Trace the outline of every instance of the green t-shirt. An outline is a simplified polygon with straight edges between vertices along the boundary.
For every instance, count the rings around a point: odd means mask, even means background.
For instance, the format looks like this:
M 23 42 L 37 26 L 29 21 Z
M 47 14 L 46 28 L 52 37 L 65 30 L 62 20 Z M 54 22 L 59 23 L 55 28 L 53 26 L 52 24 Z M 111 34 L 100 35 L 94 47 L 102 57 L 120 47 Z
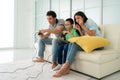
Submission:
M 70 36 L 70 34 L 66 34 L 65 36 L 66 40 L 70 39 L 72 37 L 76 37 L 80 35 L 77 33 L 75 28 L 72 28 L 72 31 L 70 33 L 74 36 Z

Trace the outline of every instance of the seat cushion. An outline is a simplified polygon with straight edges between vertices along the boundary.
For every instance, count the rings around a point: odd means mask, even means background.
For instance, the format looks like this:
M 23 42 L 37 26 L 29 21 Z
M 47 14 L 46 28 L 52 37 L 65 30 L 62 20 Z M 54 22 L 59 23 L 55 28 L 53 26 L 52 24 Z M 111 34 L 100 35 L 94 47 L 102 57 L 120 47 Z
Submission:
M 110 49 L 106 50 L 105 49 L 103 50 L 96 50 L 92 52 L 90 53 L 92 54 L 88 54 L 83 51 L 79 51 L 77 54 L 75 59 L 89 61 L 89 62 L 98 63 L 96 64 L 100 63 L 101 64 L 109 62 L 118 58 L 120 58 L 120 52 L 119 51 Z M 45 52 L 46 54 L 44 55 L 51 55 L 51 50 L 52 46 L 51 45 L 47 45 L 46 48 Z M 50 59 L 49 61 L 51 61 Z
M 88 54 L 83 51 L 79 51 L 77 54 L 75 59 L 84 60 L 96 63 L 102 63 L 100 64 L 105 63 L 106 63 L 115 59 L 119 58 L 120 57 L 120 53 L 116 50 L 97 50 L 92 52 L 90 53 L 92 54 Z

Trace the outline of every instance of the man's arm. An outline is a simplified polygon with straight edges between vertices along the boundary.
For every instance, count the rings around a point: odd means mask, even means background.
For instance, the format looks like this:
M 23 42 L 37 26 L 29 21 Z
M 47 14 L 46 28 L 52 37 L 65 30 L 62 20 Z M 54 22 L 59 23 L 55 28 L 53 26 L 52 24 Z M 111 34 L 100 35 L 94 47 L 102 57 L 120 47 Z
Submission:
M 45 33 L 47 34 L 43 34 L 39 35 L 39 37 L 44 38 L 48 38 L 50 34 L 51 33 Z
M 48 32 L 49 33 L 58 34 L 64 30 L 64 26 L 62 25 L 60 25 L 56 28 L 58 29 L 45 29 L 40 31 L 43 33 Z

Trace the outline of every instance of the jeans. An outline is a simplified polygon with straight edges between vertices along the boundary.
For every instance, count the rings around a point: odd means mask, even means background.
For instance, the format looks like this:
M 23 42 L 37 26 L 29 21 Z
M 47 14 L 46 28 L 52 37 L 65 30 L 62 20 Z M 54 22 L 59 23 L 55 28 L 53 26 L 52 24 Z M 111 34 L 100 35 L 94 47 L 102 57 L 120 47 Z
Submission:
M 83 51 L 83 50 L 80 46 L 75 43 L 69 43 L 68 49 L 67 56 L 66 60 L 68 60 L 68 63 L 71 65 L 77 53 L 77 51 Z M 100 48 L 94 49 L 97 50 L 101 50 L 105 48 L 102 47 Z
M 58 58 L 58 64 L 62 64 L 65 63 L 67 54 L 68 48 L 69 43 L 64 43 L 60 45 L 59 44 L 57 52 Z
M 81 51 L 82 49 L 80 46 L 75 43 L 69 43 L 68 49 L 67 56 L 66 60 L 68 60 L 68 63 L 71 65 L 77 53 L 77 51 Z
M 57 62 L 57 53 L 56 55 L 57 50 L 57 46 L 60 44 L 61 44 L 62 41 L 58 39 L 47 38 L 43 38 L 39 40 L 39 47 L 38 52 L 38 56 L 43 58 L 44 57 L 45 45 L 46 44 L 52 44 L 52 60 L 53 62 Z

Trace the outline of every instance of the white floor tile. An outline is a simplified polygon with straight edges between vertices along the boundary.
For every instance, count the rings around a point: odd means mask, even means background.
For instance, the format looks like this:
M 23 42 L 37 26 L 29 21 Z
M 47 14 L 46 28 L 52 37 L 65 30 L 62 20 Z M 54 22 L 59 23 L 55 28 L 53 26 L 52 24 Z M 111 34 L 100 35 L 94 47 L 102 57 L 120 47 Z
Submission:
M 49 63 L 43 62 L 45 63 L 33 63 L 32 60 L 33 56 L 37 55 L 36 54 L 34 49 L 13 49 L 9 50 L 0 50 L 0 72 L 10 72 L 8 73 L 0 73 L 0 80 L 98 80 L 85 75 L 71 71 L 72 72 L 68 75 L 63 76 L 59 78 L 53 78 L 52 75 L 56 72 L 51 71 L 51 64 Z M 107 77 L 101 80 L 120 80 L 120 72 L 113 74 L 112 75 Z

